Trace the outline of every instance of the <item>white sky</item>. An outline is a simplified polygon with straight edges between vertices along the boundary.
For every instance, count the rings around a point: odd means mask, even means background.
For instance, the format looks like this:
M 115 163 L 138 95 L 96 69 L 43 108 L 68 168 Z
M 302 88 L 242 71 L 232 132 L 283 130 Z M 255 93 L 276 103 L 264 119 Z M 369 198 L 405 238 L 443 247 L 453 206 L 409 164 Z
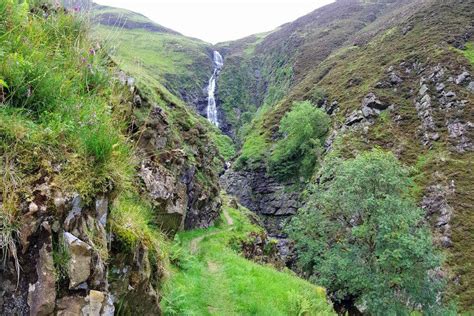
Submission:
M 257 33 L 269 31 L 285 23 L 293 20 L 335 0 L 193 0 L 96 0 L 95 2 L 100 4 L 123 8 L 138 12 L 148 17 L 157 23 L 186 35 L 204 40 L 211 43 L 233 40 Z

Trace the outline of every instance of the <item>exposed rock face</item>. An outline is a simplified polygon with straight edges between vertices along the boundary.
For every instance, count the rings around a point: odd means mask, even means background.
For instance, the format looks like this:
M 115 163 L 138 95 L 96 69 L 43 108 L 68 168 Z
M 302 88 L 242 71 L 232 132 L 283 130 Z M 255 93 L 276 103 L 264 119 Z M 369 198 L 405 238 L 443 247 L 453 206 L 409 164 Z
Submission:
M 176 231 L 180 229 L 187 229 L 210 226 L 219 215 L 221 203 L 219 195 L 218 179 L 210 164 L 217 155 L 217 151 L 206 139 L 205 131 L 198 127 L 183 133 L 187 140 L 189 140 L 199 160 L 192 163 L 189 155 L 181 148 L 183 144 L 175 143 L 171 134 L 168 119 L 163 110 L 153 105 L 149 117 L 145 124 L 143 134 L 139 141 L 139 145 L 144 157 L 141 164 L 139 175 L 143 182 L 146 193 L 153 202 L 161 220 L 160 224 L 165 230 Z M 210 181 L 204 182 L 198 177 L 198 173 L 207 177 Z
M 43 245 L 39 251 L 39 258 L 36 266 L 37 282 L 29 285 L 28 296 L 28 304 L 30 308 L 30 315 L 49 315 L 54 312 L 56 296 L 56 290 L 55 269 L 53 261 L 52 250 L 51 228 L 47 222 L 43 222 L 41 228 L 46 235 Z
M 68 232 L 63 232 L 64 240 L 68 251 L 70 255 L 70 259 L 68 263 L 69 289 L 74 288 L 84 282 L 88 279 L 90 275 L 91 263 L 91 252 L 92 248 L 87 244 Z
M 439 184 L 428 187 L 422 201 L 422 208 L 425 210 L 428 217 L 433 218 L 436 233 L 435 240 L 441 246 L 447 248 L 452 246 L 451 235 L 451 227 L 450 223 L 453 212 L 453 208 L 448 204 L 447 200 L 448 196 L 454 193 L 454 183 L 452 187 L 444 186 Z
M 77 295 L 69 296 L 61 298 L 57 303 L 57 316 L 75 316 L 79 315 L 84 316 L 110 316 L 114 315 L 115 310 L 111 302 L 110 298 L 104 293 L 99 291 L 91 290 L 88 295 L 84 297 Z
M 369 108 L 379 110 L 383 110 L 389 107 L 385 104 L 378 99 L 374 93 L 369 93 L 362 101 L 362 108 Z
M 469 151 L 474 151 L 474 145 L 472 141 L 472 135 L 474 132 L 474 123 L 469 122 L 465 123 L 455 120 L 455 121 L 447 124 L 447 127 L 450 139 L 457 143 L 456 149 L 459 153 L 463 153 Z
M 284 184 L 280 183 L 271 177 L 267 175 L 264 168 L 260 168 L 252 171 L 240 171 L 228 170 L 221 178 L 221 183 L 224 189 L 230 194 L 236 196 L 242 205 L 257 213 L 262 219 L 264 225 L 272 236 L 282 236 L 282 228 L 283 220 L 295 214 L 301 203 L 298 192 L 288 192 L 289 183 Z

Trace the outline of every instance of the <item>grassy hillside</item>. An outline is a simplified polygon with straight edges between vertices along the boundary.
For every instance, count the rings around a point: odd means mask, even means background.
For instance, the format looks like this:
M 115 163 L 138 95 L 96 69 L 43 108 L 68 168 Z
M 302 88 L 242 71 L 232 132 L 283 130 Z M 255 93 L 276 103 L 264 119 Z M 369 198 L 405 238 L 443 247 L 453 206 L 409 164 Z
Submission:
M 211 229 L 180 233 L 175 238 L 174 252 L 173 259 L 177 267 L 171 271 L 170 279 L 165 283 L 162 305 L 165 315 L 186 315 L 190 314 L 209 315 L 333 315 L 332 308 L 327 302 L 324 289 L 313 285 L 295 276 L 292 271 L 286 270 L 281 272 L 270 266 L 263 266 L 245 259 L 237 253 L 240 241 L 248 239 L 251 232 L 260 232 L 261 228 L 252 224 L 246 214 L 248 211 L 242 208 L 236 209 L 226 206 L 219 224 Z
M 166 87 L 170 92 L 184 100 L 190 105 L 196 106 L 199 98 L 203 97 L 202 90 L 206 85 L 213 69 L 211 45 L 200 40 L 187 37 L 157 24 L 142 15 L 127 10 L 102 6 L 94 6 L 92 12 L 92 18 L 96 25 L 94 29 L 99 37 L 106 40 L 110 45 L 112 57 L 123 66 L 125 71 L 135 73 L 141 68 L 146 75 L 153 77 L 162 85 Z

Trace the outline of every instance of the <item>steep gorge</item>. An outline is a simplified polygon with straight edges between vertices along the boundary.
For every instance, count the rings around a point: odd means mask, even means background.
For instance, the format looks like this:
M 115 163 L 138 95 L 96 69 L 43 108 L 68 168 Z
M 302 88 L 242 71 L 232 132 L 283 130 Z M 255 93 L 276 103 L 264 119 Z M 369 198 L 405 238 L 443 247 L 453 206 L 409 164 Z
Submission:
M 214 46 L 163 27 L 138 14 L 124 10 L 93 5 L 94 36 L 86 42 L 81 56 L 90 54 L 89 49 L 101 51 L 94 42 L 100 41 L 108 55 L 103 71 L 115 88 L 107 94 L 112 116 L 120 118 L 119 137 L 126 137 L 132 149 L 132 181 L 126 183 L 99 162 L 79 151 L 65 154 L 60 146 L 51 145 L 33 161 L 11 160 L 8 146 L 18 141 L 29 151 L 30 144 L 21 137 L 43 123 L 18 120 L 15 128 L 0 122 L 0 138 L 7 146 L 0 149 L 4 179 L 20 169 L 27 180 L 12 200 L 6 189 L 1 192 L 0 209 L 9 207 L 13 200 L 23 219 L 18 222 L 17 261 L 23 269 L 18 277 L 14 259 L 2 268 L 0 311 L 20 314 L 85 313 L 106 315 L 134 310 L 159 315 L 160 289 L 173 256 L 161 231 L 171 236 L 180 231 L 210 227 L 218 223 L 222 203 L 221 187 L 259 217 L 269 234 L 280 239 L 279 250 L 294 262 L 288 251 L 285 224 L 307 201 L 306 191 L 311 184 L 319 182 L 319 167 L 307 178 L 296 177 L 280 180 L 269 170 L 269 160 L 276 143 L 282 138 L 279 129 L 282 118 L 291 110 L 295 101 L 309 100 L 332 118 L 319 165 L 329 164 L 334 158 L 351 159 L 359 153 L 378 147 L 393 152 L 400 161 L 414 168 L 413 177 L 417 185 L 416 200 L 425 212 L 437 245 L 448 257 L 439 274 L 449 283 L 444 297 L 455 300 L 460 311 L 471 311 L 473 307 L 473 208 L 474 61 L 472 57 L 474 46 L 474 1 L 374 1 L 340 0 L 270 32 Z M 59 278 L 51 277 L 61 264 L 63 241 L 79 264 L 72 266 L 66 257 Z M 0 76 L 9 86 L 14 84 L 5 70 Z M 63 136 L 42 136 L 55 145 Z M 91 167 L 88 174 L 79 172 L 84 161 Z M 12 119 L 9 112 L 1 112 L 3 122 Z M 54 16 L 55 11 L 47 6 L 41 11 Z M 5 85 L 0 92 L 11 102 Z M 119 151 L 114 148 L 111 160 Z

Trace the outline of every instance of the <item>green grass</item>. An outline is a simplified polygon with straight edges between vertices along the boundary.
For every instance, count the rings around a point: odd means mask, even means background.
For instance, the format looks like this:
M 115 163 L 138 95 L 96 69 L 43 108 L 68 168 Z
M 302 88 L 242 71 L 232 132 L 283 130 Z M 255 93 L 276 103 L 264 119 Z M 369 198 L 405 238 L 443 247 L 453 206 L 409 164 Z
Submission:
M 277 271 L 274 267 L 261 265 L 245 259 L 239 255 L 237 250 L 240 240 L 245 240 L 250 232 L 261 230 L 253 225 L 245 214 L 247 210 L 225 207 L 235 224 L 230 227 L 223 217 L 216 227 L 205 230 L 198 230 L 177 234 L 175 241 L 175 265 L 170 278 L 164 285 L 162 305 L 165 315 L 300 315 L 333 315 L 331 306 L 327 303 L 324 289 L 313 285 L 297 277 L 291 271 Z M 197 252 L 194 256 L 189 253 L 190 245 L 195 238 L 203 238 L 197 247 Z
M 226 135 L 221 134 L 220 131 L 216 131 L 210 134 L 213 141 L 216 145 L 223 158 L 227 161 L 229 161 L 234 157 L 236 152 L 234 144 L 231 138 Z
M 110 226 L 116 237 L 120 242 L 126 253 L 133 253 L 138 247 L 143 246 L 150 250 L 152 256 L 159 259 L 164 258 L 167 252 L 167 242 L 165 236 L 161 233 L 160 228 L 155 225 L 156 221 L 156 216 L 152 207 L 144 201 L 137 195 L 125 194 L 118 197 L 114 202 L 110 216 Z
M 470 61 L 473 66 L 474 64 L 474 43 L 472 42 L 466 44 L 464 52 L 465 57 Z

